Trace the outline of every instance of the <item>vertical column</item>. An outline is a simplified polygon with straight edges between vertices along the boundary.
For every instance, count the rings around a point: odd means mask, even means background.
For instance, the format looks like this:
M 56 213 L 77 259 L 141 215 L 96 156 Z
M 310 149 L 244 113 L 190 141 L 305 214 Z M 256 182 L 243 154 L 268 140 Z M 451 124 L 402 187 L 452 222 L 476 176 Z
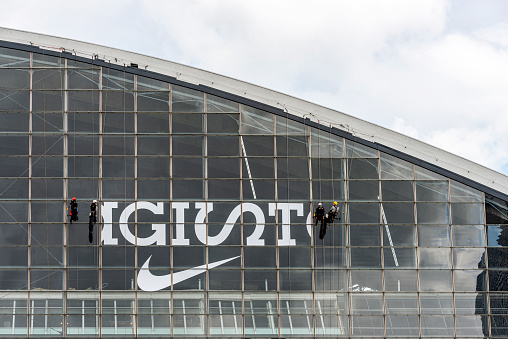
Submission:
M 64 201 L 63 212 L 64 227 L 63 232 L 63 259 L 64 273 L 62 278 L 63 290 L 67 291 L 67 254 L 68 249 L 67 244 L 67 220 L 66 205 L 68 194 L 68 113 L 67 115 L 68 107 L 68 60 L 64 58 L 64 78 L 63 95 L 64 93 L 63 102 L 63 179 L 63 197 Z M 63 301 L 64 307 L 63 332 L 65 337 L 66 331 L 65 304 L 67 299 L 65 291 Z
M 488 266 L 487 249 L 488 242 L 487 233 L 487 217 L 486 219 L 485 193 L 482 193 L 483 205 L 483 209 L 484 231 L 484 240 L 485 238 L 484 250 L 485 256 L 487 260 L 485 260 L 485 278 L 486 292 L 485 290 L 486 297 L 483 297 L 483 299 L 487 304 L 487 314 L 488 323 L 487 323 L 489 334 L 489 339 L 492 335 L 492 323 L 490 305 L 490 287 Z
M 138 155 L 137 138 L 138 134 L 137 115 L 137 97 L 137 75 L 134 75 L 134 177 L 135 183 L 134 188 L 135 210 L 135 260 L 134 264 L 135 270 L 137 270 L 138 264 L 138 248 L 137 244 L 138 236 L 138 211 L 137 207 L 138 197 Z M 137 337 L 137 323 L 136 319 L 138 298 L 137 297 L 137 276 L 135 273 L 135 284 L 134 288 L 135 292 L 135 300 L 133 320 L 133 327 Z
M 420 285 L 419 266 L 418 233 L 417 217 L 416 198 L 416 185 L 415 164 L 412 165 L 413 171 L 413 194 L 414 208 L 415 238 L 416 249 L 415 250 L 415 262 L 416 266 L 417 286 L 417 298 L 418 316 L 419 336 L 422 337 L 421 322 L 421 310 Z
M 455 267 L 453 252 L 453 244 L 454 246 L 452 227 L 453 222 L 452 218 L 451 203 L 451 181 L 448 177 L 447 181 L 448 185 L 448 213 L 449 217 L 448 224 L 448 231 L 450 235 L 450 249 L 449 247 L 450 255 L 451 270 L 452 292 L 452 305 L 453 329 L 454 337 L 457 335 L 456 326 L 455 298 L 455 282 L 454 265 Z
M 344 300 L 346 304 L 345 307 L 347 311 L 348 326 L 347 330 L 350 336 L 352 332 L 353 324 L 351 316 L 351 312 L 350 283 L 350 240 L 349 234 L 350 230 L 349 217 L 349 208 L 348 204 L 349 192 L 349 171 L 347 154 L 347 145 L 346 140 L 347 139 L 343 138 L 343 156 L 344 178 L 344 217 L 345 236 L 346 272 L 346 294 Z
M 204 195 L 206 204 L 208 201 L 208 150 L 207 143 L 208 139 L 207 130 L 207 106 L 206 104 L 207 100 L 207 96 L 205 92 L 203 95 L 203 101 L 204 105 L 203 110 L 203 117 L 202 124 L 203 122 L 204 140 L 204 155 L 203 153 L 204 160 L 202 163 L 204 167 L 205 184 L 205 188 Z M 206 314 L 200 317 L 202 320 L 203 333 L 208 336 L 210 335 L 209 304 L 209 288 L 205 288 L 204 295 L 204 306 L 201 310 Z M 208 211 L 207 210 L 206 221 L 206 227 L 207 243 L 205 251 L 206 255 L 205 260 L 206 265 L 209 263 L 208 258 L 208 230 L 209 226 L 208 221 Z M 205 275 L 208 286 L 209 278 L 208 269 Z M 204 319 L 206 319 L 206 328 L 204 328 L 205 324 Z M 209 207 L 207 203 L 205 208 Z
M 169 131 L 170 135 L 169 138 L 170 146 L 169 144 L 170 160 L 170 172 L 169 174 L 171 182 L 170 185 L 170 204 L 169 208 L 170 214 L 170 237 L 171 241 L 170 246 L 170 262 L 171 272 L 173 272 L 174 263 L 173 262 L 174 254 L 173 244 L 174 240 L 173 229 L 175 227 L 175 221 L 173 218 L 173 185 L 172 174 L 173 168 L 172 145 L 173 145 L 172 140 L 172 85 L 168 83 L 169 87 Z M 173 332 L 174 325 L 173 316 L 173 283 L 170 288 L 171 292 L 170 299 L 168 307 L 170 320 L 170 328 L 171 336 L 173 336 Z
M 29 124 L 28 128 L 29 132 L 29 154 L 28 183 L 29 186 L 28 191 L 28 222 L 27 226 L 28 236 L 28 242 L 27 246 L 28 256 L 27 265 L 28 269 L 27 276 L 27 281 L 28 285 L 27 289 L 28 293 L 27 304 L 27 308 L 28 312 L 30 309 L 28 305 L 30 304 L 30 278 L 31 272 L 30 268 L 31 260 L 31 209 L 32 201 L 31 197 L 32 177 L 32 137 L 33 127 L 32 123 L 33 115 L 33 53 L 30 53 L 30 59 L 29 82 L 30 93 L 29 102 Z M 28 330 L 29 321 L 27 316 L 27 328 Z M 14 320 L 13 322 L 13 328 L 14 326 Z
M 242 247 L 241 252 L 242 281 L 242 293 L 241 291 L 242 298 L 241 303 L 242 335 L 245 335 L 245 309 L 244 305 L 245 299 L 245 276 L 244 261 L 243 232 L 244 228 L 243 217 L 243 212 L 241 215 L 241 243 Z M 238 144 L 240 159 L 239 157 L 240 165 L 239 167 L 240 171 L 240 191 L 241 203 L 243 203 L 243 169 L 242 156 L 246 156 L 242 151 L 242 142 L 243 144 L 241 123 L 242 117 L 242 105 L 240 104 L 238 105 L 239 111 L 239 144 Z M 234 306 L 234 300 L 233 303 Z M 235 317 L 236 320 L 236 314 Z
M 382 296 L 383 324 L 383 332 L 385 337 L 387 336 L 386 331 L 386 327 L 387 319 L 386 321 L 385 296 L 385 278 L 384 255 L 384 236 L 383 225 L 389 235 L 389 227 L 384 212 L 382 192 L 381 169 L 380 152 L 377 150 L 378 186 L 379 216 L 380 246 L 380 253 L 381 275 Z M 390 243 L 391 249 L 394 252 L 393 244 Z
M 102 314 L 102 301 L 101 303 L 102 295 L 102 210 L 101 208 L 103 200 L 102 180 L 103 176 L 103 136 L 104 126 L 103 124 L 105 115 L 103 111 L 103 67 L 101 67 L 99 74 L 99 171 L 98 176 L 99 174 L 97 205 L 97 217 L 98 223 L 96 224 L 97 230 L 97 235 L 98 267 L 97 271 L 98 293 L 99 296 L 98 305 L 95 309 L 97 313 Z M 96 325 L 100 335 L 101 331 L 102 318 L 98 314 L 96 317 L 97 321 Z

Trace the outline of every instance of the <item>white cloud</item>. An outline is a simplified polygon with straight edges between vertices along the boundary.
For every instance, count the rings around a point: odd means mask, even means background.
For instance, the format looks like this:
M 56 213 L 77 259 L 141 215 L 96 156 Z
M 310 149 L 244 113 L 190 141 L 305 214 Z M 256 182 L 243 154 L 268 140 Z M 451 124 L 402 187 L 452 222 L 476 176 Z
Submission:
M 424 141 L 448 151 L 498 171 L 503 170 L 503 165 L 508 162 L 508 149 L 506 143 L 505 138 L 500 137 L 499 128 L 491 126 L 484 128 L 478 128 L 473 126 L 469 127 L 451 128 L 435 131 L 423 137 Z
M 397 117 L 394 122 L 392 128 L 395 131 L 406 135 L 416 139 L 419 139 L 419 131 L 401 118 Z

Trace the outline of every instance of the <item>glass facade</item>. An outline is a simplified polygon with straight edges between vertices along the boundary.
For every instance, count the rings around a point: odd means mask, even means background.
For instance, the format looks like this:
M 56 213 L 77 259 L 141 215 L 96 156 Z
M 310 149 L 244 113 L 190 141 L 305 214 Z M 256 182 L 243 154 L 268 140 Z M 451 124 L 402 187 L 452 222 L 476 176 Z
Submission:
M 309 124 L 295 117 L 280 115 L 199 90 L 195 87 L 144 72 L 60 54 L 0 48 L 0 336 L 5 337 L 296 337 L 437 337 L 441 338 L 502 337 L 508 336 L 508 202 L 369 146 L 356 139 L 337 136 L 328 128 Z M 314 209 L 320 201 L 327 211 L 336 200 L 341 211 L 322 241 L 313 220 Z M 92 244 L 88 237 L 88 206 L 94 198 L 99 200 L 99 222 L 94 228 Z M 67 207 L 72 196 L 78 200 L 80 221 L 69 223 Z

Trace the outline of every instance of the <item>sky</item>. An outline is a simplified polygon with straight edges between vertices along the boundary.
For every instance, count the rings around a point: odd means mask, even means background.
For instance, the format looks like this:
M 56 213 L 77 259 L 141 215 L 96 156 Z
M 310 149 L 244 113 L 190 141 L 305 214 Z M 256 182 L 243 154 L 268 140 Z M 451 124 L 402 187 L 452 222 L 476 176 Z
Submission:
M 360 118 L 418 139 L 508 175 L 508 0 L 365 0 L 360 1 L 326 0 L 265 0 L 249 1 L 227 0 L 89 0 L 85 2 L 48 0 L 3 0 L 0 15 L 0 26 L 85 41 L 165 59 L 221 74 L 297 97 Z

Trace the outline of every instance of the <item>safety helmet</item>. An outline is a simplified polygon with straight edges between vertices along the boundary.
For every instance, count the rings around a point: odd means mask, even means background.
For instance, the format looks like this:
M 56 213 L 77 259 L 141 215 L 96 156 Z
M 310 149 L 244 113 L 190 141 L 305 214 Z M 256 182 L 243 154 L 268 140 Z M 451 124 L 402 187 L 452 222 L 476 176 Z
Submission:
M 318 203 L 318 206 L 322 206 L 322 203 Z
M 97 201 L 96 198 L 95 200 L 94 198 L 93 203 L 95 203 L 96 205 Z
M 337 204 L 336 200 L 335 202 L 334 200 L 333 205 L 336 206 Z
M 74 197 L 71 199 L 74 201 L 77 199 Z

